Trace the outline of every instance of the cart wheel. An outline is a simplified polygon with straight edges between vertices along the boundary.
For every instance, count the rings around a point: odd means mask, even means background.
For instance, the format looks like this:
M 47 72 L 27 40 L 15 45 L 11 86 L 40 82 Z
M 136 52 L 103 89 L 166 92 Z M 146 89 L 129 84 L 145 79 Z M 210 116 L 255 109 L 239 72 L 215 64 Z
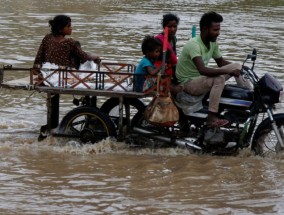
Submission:
M 79 138 L 83 143 L 90 142 L 94 143 L 104 139 L 109 136 L 114 137 L 116 136 L 115 126 L 110 118 L 102 112 L 96 108 L 88 107 L 80 107 L 74 109 L 64 116 L 60 124 L 59 129 L 59 133 L 65 136 L 73 138 Z
M 118 125 L 119 117 L 119 98 L 110 98 L 101 106 L 100 110 L 109 116 L 113 121 L 116 125 Z M 125 98 L 123 103 L 124 105 L 123 115 L 124 114 L 123 120 L 123 124 L 126 124 L 126 115 L 125 106 L 126 102 L 130 102 L 129 103 L 130 107 L 130 114 L 131 118 L 139 111 L 144 111 L 145 107 L 146 107 L 144 103 L 140 100 L 136 98 Z

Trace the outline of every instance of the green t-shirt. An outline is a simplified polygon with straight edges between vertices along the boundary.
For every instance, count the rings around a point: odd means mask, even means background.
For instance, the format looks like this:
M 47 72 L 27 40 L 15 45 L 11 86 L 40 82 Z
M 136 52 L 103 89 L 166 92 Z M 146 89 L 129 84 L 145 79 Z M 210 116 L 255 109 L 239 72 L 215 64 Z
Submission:
M 181 53 L 178 59 L 178 63 L 176 69 L 176 75 L 179 83 L 184 83 L 195 78 L 200 76 L 200 74 L 195 65 L 193 61 L 195 57 L 201 56 L 204 62 L 204 65 L 207 66 L 211 58 L 216 59 L 220 58 L 222 55 L 216 42 L 210 42 L 210 47 L 209 51 L 208 49 L 204 44 L 200 36 L 198 36 L 189 40 L 183 48 Z

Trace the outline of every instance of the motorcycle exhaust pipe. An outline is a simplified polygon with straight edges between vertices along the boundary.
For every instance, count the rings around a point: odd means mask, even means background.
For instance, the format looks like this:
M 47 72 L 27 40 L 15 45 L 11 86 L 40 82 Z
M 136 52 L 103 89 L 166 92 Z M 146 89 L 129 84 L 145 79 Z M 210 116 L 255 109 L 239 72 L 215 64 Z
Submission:
M 186 147 L 186 148 L 190 147 L 198 150 L 202 150 L 202 149 L 201 147 L 196 145 L 191 141 L 190 141 L 183 139 L 176 139 L 175 142 L 178 146 L 182 147 Z
M 190 147 L 198 150 L 202 150 L 202 148 L 201 147 L 194 144 L 193 141 L 189 141 L 184 139 L 178 139 L 172 140 L 171 138 L 164 136 L 157 135 L 155 131 L 154 133 L 153 131 L 138 127 L 134 127 L 133 130 L 136 133 L 142 134 L 150 137 L 154 139 L 169 143 L 175 142 L 174 143 L 181 147 L 186 147 L 186 148 Z

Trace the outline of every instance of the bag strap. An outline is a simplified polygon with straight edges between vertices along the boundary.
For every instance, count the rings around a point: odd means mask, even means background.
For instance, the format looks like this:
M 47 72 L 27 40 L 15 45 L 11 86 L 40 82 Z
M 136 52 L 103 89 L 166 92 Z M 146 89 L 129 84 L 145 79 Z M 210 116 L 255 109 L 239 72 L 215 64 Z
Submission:
M 160 95 L 160 84 L 161 76 L 161 72 L 158 72 L 157 77 L 157 91 L 156 96 L 159 97 Z
M 161 83 L 161 79 L 162 75 L 160 71 L 157 75 L 157 86 L 156 97 L 157 97 L 161 96 L 159 95 L 166 96 L 166 92 L 168 95 L 168 97 L 171 97 L 171 93 L 169 89 L 170 85 L 169 87 L 170 84 L 168 80 L 166 83 L 166 86 L 162 86 L 165 87 L 166 87 L 166 91 L 164 93 L 160 88 Z
M 167 25 L 164 29 L 164 34 L 163 49 L 162 64 L 162 73 L 164 76 L 165 72 L 166 60 L 166 56 L 168 44 L 168 29 Z
M 157 78 L 157 92 L 156 96 L 160 96 L 160 89 L 161 75 L 164 75 L 165 74 L 166 60 L 166 56 L 168 44 L 168 29 L 167 25 L 164 29 L 164 33 L 163 48 L 162 64 L 162 68 L 161 72 L 158 73 Z M 167 88 L 169 87 L 168 85 Z

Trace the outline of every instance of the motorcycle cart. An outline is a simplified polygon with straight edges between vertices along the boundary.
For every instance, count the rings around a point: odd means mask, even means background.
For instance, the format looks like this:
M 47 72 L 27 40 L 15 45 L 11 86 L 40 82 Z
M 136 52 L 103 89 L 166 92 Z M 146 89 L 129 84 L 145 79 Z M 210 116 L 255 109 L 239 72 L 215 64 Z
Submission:
M 48 70 L 45 75 L 37 68 L 14 68 L 10 66 L 5 66 L 0 71 L 0 82 L 2 88 L 30 90 L 46 93 L 47 97 L 47 121 L 46 132 L 51 135 L 80 139 L 84 143 L 95 143 L 107 137 L 115 137 L 119 141 L 124 140 L 131 143 L 142 145 L 154 141 L 160 146 L 178 146 L 185 147 L 194 152 L 209 153 L 215 155 L 228 155 L 234 154 L 240 149 L 250 147 L 255 154 L 264 156 L 281 152 L 283 148 L 284 132 L 284 113 L 273 113 L 274 104 L 281 102 L 281 95 L 283 95 L 283 88 L 277 79 L 267 73 L 259 79 L 253 69 L 256 53 L 248 55 L 244 63 L 250 58 L 253 62 L 253 66 L 250 68 L 243 66 L 242 77 L 252 81 L 254 88 L 253 92 L 233 86 L 226 86 L 221 99 L 221 110 L 220 117 L 224 117 L 232 122 L 227 128 L 219 128 L 218 132 L 208 130 L 204 124 L 207 115 L 206 111 L 200 110 L 190 116 L 185 114 L 179 108 L 180 119 L 174 126 L 166 127 L 153 125 L 144 119 L 143 114 L 146 105 L 142 100 L 153 98 L 157 87 L 154 83 L 152 88 L 142 93 L 133 91 L 131 84 L 135 68 L 134 64 L 101 62 L 96 71 L 81 71 L 62 68 Z M 73 95 L 81 98 L 72 102 L 78 106 L 66 114 L 59 123 L 59 119 L 53 117 L 52 108 L 52 100 L 55 95 Z M 28 73 L 28 77 L 18 80 L 6 80 L 6 74 L 21 71 Z M 104 102 L 97 101 L 101 97 L 109 98 Z M 170 77 L 164 76 L 163 80 L 169 83 Z M 209 136 L 217 134 L 221 137 L 216 141 L 216 136 Z M 54 130 L 54 124 L 58 126 Z M 261 114 L 263 118 L 259 120 Z

